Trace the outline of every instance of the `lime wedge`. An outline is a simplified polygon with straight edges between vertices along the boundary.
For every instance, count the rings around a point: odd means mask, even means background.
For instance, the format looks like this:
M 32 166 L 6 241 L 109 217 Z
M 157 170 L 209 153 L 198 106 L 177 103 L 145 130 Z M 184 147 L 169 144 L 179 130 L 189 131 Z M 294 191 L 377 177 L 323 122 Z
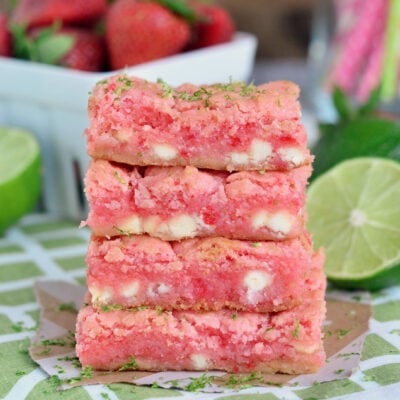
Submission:
M 39 145 L 32 133 L 21 129 L 6 127 L 0 127 L 0 234 L 8 227 L 18 220 L 22 216 L 33 208 L 37 201 L 40 193 L 40 170 L 41 166 Z
M 400 163 L 382 158 L 357 158 L 342 162 L 315 180 L 308 189 L 307 210 L 309 216 L 308 227 L 312 234 L 316 246 L 325 248 L 326 255 L 325 272 L 331 281 L 342 287 L 375 290 L 400 282 Z

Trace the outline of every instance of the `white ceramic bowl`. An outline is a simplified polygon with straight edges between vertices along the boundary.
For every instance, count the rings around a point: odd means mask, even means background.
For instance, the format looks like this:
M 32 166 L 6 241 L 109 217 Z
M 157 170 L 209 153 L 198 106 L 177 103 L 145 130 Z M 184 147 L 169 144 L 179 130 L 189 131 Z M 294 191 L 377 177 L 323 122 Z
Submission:
M 46 211 L 73 218 L 83 218 L 87 212 L 82 190 L 82 181 L 89 159 L 87 155 L 83 132 L 87 124 L 87 104 L 88 94 L 96 82 L 116 72 L 96 73 L 80 72 L 53 66 L 0 57 L 0 124 L 26 128 L 36 133 L 42 149 L 44 168 L 43 203 Z M 172 85 L 176 85 L 186 82 L 201 84 L 229 81 L 229 79 L 246 81 L 252 72 L 257 41 L 253 35 L 239 31 L 232 42 L 181 54 L 126 69 L 128 75 L 134 75 L 150 80 L 162 79 Z

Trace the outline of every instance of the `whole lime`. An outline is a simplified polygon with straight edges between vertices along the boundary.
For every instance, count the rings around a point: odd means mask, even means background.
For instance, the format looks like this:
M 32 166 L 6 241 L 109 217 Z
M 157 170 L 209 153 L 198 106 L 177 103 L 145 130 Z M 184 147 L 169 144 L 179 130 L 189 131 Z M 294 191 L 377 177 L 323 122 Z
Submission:
M 37 141 L 31 132 L 17 128 L 7 127 L 0 127 L 0 235 L 7 228 L 14 223 L 22 216 L 33 208 L 37 202 L 40 194 L 41 182 L 41 164 L 40 149 Z

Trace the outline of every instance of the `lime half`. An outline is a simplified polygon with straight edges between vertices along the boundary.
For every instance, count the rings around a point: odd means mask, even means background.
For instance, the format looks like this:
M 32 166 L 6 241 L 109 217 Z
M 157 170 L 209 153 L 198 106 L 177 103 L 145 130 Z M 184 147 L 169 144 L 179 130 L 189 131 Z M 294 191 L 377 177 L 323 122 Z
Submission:
M 380 158 L 355 158 L 341 163 L 316 179 L 310 186 L 308 190 L 307 209 L 309 217 L 308 228 L 312 232 L 315 245 L 324 247 L 326 254 L 325 272 L 330 280 L 343 287 L 374 290 L 400 282 L 400 163 Z
M 40 193 L 40 170 L 41 166 L 39 145 L 32 133 L 21 129 L 5 127 L 0 127 L 0 234 L 8 227 L 18 220 L 22 216 L 33 208 L 37 201 Z

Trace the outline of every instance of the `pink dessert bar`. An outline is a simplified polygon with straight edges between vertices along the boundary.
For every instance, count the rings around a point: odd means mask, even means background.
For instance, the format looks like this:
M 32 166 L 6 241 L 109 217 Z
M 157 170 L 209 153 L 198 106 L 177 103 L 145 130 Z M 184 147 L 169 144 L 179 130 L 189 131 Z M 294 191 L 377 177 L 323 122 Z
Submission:
M 166 240 L 178 240 L 192 237 L 221 236 L 237 239 L 260 240 L 280 240 L 299 236 L 304 229 L 304 218 L 305 190 L 312 166 L 308 165 L 287 171 L 272 171 L 261 173 L 254 171 L 243 171 L 232 173 L 222 171 L 200 170 L 192 166 L 180 167 L 155 167 L 139 168 L 98 160 L 92 162 L 85 177 L 85 189 L 90 207 L 87 223 L 95 235 L 104 236 L 139 234 L 146 234 Z
M 87 130 L 87 149 L 90 156 L 135 165 L 181 166 L 190 165 L 200 168 L 223 170 L 285 170 L 310 163 L 312 158 L 307 147 L 305 130 L 300 122 L 299 88 L 293 83 L 286 81 L 272 82 L 258 86 L 233 83 L 198 86 L 186 84 L 174 89 L 163 82 L 153 83 L 134 77 L 118 75 L 99 82 L 95 87 L 89 101 L 89 126 Z
M 259 313 L 233 312 L 229 310 L 199 313 L 192 311 L 176 311 L 162 312 L 152 309 L 136 311 L 118 310 L 100 312 L 89 306 L 80 310 L 77 321 L 77 354 L 83 366 L 89 366 L 99 370 L 135 369 L 152 371 L 173 370 L 223 370 L 231 372 L 243 372 L 256 371 L 260 372 L 305 373 L 314 372 L 323 365 L 325 358 L 321 336 L 321 327 L 325 312 L 323 292 L 319 291 L 302 304 L 292 309 L 274 313 Z
M 225 308 L 254 312 L 279 311 L 297 305 L 315 291 L 321 289 L 323 257 L 321 253 L 314 254 L 309 236 L 305 235 L 295 239 L 279 242 L 252 242 L 226 239 L 221 237 L 213 238 L 190 239 L 180 242 L 167 242 L 152 237 L 138 236 L 114 238 L 109 240 L 99 237 L 91 237 L 86 261 L 88 266 L 87 283 L 93 306 L 101 310 L 120 308 L 148 306 L 166 310 L 180 309 L 203 310 L 218 310 Z

